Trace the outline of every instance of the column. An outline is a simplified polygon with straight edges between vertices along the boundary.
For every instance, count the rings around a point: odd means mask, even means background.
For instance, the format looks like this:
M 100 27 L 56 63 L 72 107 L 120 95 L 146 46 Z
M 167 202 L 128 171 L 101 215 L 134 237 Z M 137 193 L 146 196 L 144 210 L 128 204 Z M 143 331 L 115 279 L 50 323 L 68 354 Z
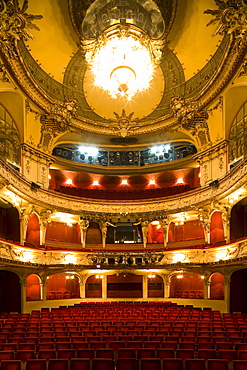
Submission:
M 168 234 L 170 221 L 169 223 L 168 219 L 164 219 L 159 221 L 160 225 L 163 230 L 164 240 L 164 248 L 168 247 L 167 246 L 168 240 Z
M 163 277 L 164 289 L 164 298 L 169 298 L 170 296 L 170 281 L 168 276 L 164 276 L 166 277 Z
M 23 212 L 20 216 L 19 218 L 20 220 L 20 244 L 23 246 L 26 240 L 26 233 L 30 214 L 27 214 Z
M 86 238 L 87 230 L 89 226 L 89 222 L 88 220 L 80 219 L 78 223 L 79 223 L 81 239 L 81 243 L 83 248 L 85 248 L 86 242 Z M 103 233 L 102 235 L 102 241 L 103 239 Z
M 80 290 L 80 297 L 81 299 L 85 299 L 85 281 L 86 280 L 82 279 L 79 284 Z
M 21 293 L 21 313 L 25 313 L 25 309 L 26 297 L 26 286 L 27 282 L 26 279 L 20 279 Z
M 210 283 L 209 279 L 205 277 L 204 280 L 204 297 L 205 301 L 207 299 L 209 299 L 210 295 Z
M 227 244 L 228 243 L 230 242 L 230 209 L 228 208 L 223 212 L 222 213 L 222 217 L 224 232 L 224 236 Z
M 106 301 L 107 299 L 107 275 L 103 275 L 103 277 L 101 281 L 102 281 L 102 300 Z
M 147 275 L 143 275 L 143 299 L 148 299 L 148 277 Z
M 45 210 L 47 211 L 41 212 L 40 217 L 40 224 L 39 222 L 40 228 L 40 245 L 45 245 L 45 240 L 47 228 L 49 219 L 52 212 L 49 210 Z
M 41 300 L 46 301 L 46 289 L 47 281 L 47 277 L 43 277 L 41 280 L 41 284 L 40 282 L 41 288 Z
M 224 277 L 224 301 L 226 302 L 226 306 L 227 312 L 230 312 L 230 280 L 231 282 L 230 278 L 226 277 Z

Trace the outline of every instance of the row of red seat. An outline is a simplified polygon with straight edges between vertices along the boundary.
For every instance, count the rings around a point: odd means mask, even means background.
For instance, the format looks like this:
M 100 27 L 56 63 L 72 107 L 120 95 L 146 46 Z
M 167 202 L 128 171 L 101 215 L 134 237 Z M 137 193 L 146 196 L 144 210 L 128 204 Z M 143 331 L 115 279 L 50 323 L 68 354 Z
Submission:
M 18 359 L 25 363 L 29 359 L 33 359 L 37 358 L 42 359 L 49 360 L 53 358 L 64 358 L 68 359 L 75 358 L 112 358 L 110 359 L 119 358 L 134 358 L 138 359 L 145 358 L 180 358 L 184 360 L 188 358 L 198 358 L 207 361 L 210 359 L 217 359 L 215 358 L 226 359 L 229 363 L 236 359 L 247 360 L 247 350 L 229 350 L 221 349 L 217 350 L 211 349 L 199 349 L 197 353 L 194 349 L 180 349 L 174 350 L 170 348 L 163 348 L 152 346 L 145 348 L 134 348 L 130 347 L 126 348 L 119 348 L 115 351 L 114 348 L 99 348 L 95 349 L 91 348 L 82 348 L 77 350 L 73 349 L 62 349 L 58 350 L 52 349 L 39 349 L 36 353 L 35 350 L 0 351 L 0 361 Z
M 76 359 L 74 358 L 70 360 L 64 359 L 50 359 L 48 363 L 48 370 L 114 370 L 112 369 L 121 370 L 189 370 L 213 370 L 229 370 L 228 364 L 227 360 L 221 359 L 214 359 L 208 360 L 207 365 L 205 361 L 200 359 L 187 359 L 184 361 L 181 359 L 159 359 L 147 358 L 139 360 L 132 358 L 119 358 L 115 360 L 108 358 L 95 358 L 91 359 L 87 358 L 81 359 Z M 46 360 L 40 359 L 31 359 L 26 362 L 25 370 L 46 370 L 47 366 Z M 21 370 L 21 360 L 7 360 L 1 362 L 1 370 Z M 234 360 L 231 365 L 231 370 L 245 370 L 247 367 L 247 361 L 243 360 Z

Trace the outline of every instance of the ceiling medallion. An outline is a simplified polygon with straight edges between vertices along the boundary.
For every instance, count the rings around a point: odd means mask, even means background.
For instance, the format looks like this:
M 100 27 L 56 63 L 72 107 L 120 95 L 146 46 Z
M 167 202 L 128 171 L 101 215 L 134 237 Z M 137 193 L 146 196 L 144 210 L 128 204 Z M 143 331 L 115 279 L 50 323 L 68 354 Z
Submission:
M 82 40 L 82 47 L 86 61 L 93 74 L 94 82 L 94 86 L 99 87 L 108 92 L 111 97 L 115 99 L 119 97 L 124 97 L 130 101 L 134 95 L 148 89 L 154 73 L 155 68 L 159 65 L 162 56 L 163 40 L 153 40 L 141 30 L 134 26 L 124 22 L 113 26 L 107 29 L 104 33 L 94 40 Z

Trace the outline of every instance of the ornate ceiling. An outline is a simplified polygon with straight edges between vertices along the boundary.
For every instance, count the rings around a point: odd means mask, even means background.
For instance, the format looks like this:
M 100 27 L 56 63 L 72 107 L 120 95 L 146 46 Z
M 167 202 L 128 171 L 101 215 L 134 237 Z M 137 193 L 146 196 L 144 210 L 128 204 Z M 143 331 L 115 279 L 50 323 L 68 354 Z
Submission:
M 39 145 L 50 152 L 55 144 L 70 142 L 102 145 L 100 146 L 123 145 L 148 145 L 159 142 L 189 140 L 199 148 L 211 145 L 210 131 L 207 124 L 209 106 L 214 102 L 235 72 L 246 49 L 244 27 L 246 17 L 238 17 L 245 2 L 240 6 L 237 1 L 212 1 L 178 1 L 173 0 L 159 1 L 130 0 L 126 1 L 89 1 L 69 0 L 67 4 L 58 0 L 51 2 L 45 0 L 41 2 L 24 2 L 22 9 L 16 1 L 2 2 L 1 17 L 8 20 L 15 16 L 21 23 L 17 32 L 3 29 L 1 36 L 4 53 L 10 67 L 32 101 L 41 113 L 42 132 L 47 128 L 57 132 L 56 138 L 50 141 L 44 133 Z M 111 25 L 119 23 L 122 19 L 142 29 L 156 42 L 163 42 L 162 58 L 149 90 L 136 96 L 130 103 L 121 98 L 114 100 L 100 90 L 92 87 L 92 77 L 86 63 L 81 45 L 82 41 L 92 40 Z

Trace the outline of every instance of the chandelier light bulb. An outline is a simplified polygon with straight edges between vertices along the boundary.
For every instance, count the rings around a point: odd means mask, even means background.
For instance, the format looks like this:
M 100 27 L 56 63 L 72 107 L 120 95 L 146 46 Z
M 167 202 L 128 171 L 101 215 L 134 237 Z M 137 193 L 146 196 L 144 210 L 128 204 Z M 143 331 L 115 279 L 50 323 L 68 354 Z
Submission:
M 124 96 L 129 100 L 137 93 L 148 89 L 154 73 L 154 66 L 149 48 L 141 44 L 138 38 L 131 36 L 122 36 L 113 35 L 104 42 L 101 46 L 96 47 L 96 51 L 92 53 L 91 51 L 86 53 L 86 58 L 91 68 L 94 78 L 94 85 L 107 91 L 112 98 L 116 98 L 120 96 Z

